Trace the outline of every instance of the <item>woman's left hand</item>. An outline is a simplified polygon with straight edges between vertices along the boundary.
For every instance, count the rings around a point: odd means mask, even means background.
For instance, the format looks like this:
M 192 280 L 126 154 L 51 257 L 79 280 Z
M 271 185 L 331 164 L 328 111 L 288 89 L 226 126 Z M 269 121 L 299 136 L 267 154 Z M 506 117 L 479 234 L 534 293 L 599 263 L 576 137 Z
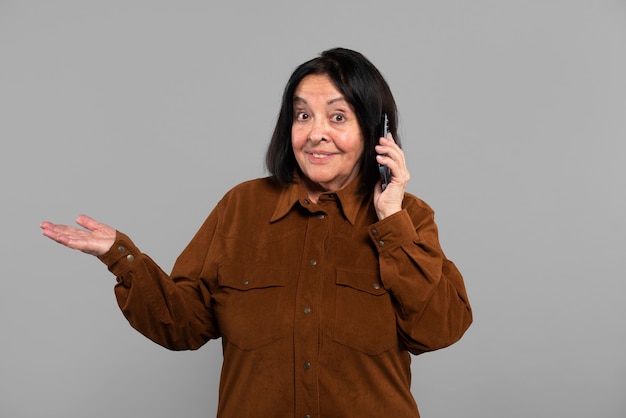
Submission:
M 374 191 L 374 204 L 379 220 L 381 220 L 393 214 L 402 210 L 402 204 L 406 187 L 410 178 L 410 174 L 407 168 L 404 154 L 402 150 L 395 142 L 391 134 L 385 138 L 381 137 L 379 145 L 376 146 L 377 158 L 378 163 L 387 166 L 390 170 L 391 174 L 389 183 L 383 192 L 380 181 L 377 184 Z

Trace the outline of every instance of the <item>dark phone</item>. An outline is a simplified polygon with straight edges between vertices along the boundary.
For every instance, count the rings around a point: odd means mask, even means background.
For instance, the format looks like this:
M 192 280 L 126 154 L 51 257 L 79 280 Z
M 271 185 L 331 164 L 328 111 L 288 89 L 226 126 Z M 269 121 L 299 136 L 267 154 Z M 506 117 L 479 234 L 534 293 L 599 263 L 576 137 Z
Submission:
M 389 168 L 379 163 L 378 166 L 381 179 L 382 190 L 384 191 L 390 181 L 391 176 Z M 381 120 L 381 127 L 380 136 L 386 138 L 389 131 L 389 122 L 387 114 L 383 113 Z

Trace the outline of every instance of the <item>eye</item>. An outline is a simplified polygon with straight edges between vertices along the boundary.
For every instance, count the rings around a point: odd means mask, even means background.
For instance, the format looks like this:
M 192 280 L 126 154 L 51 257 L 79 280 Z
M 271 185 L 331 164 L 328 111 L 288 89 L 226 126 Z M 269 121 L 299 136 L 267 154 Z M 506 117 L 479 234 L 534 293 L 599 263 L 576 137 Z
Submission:
M 308 113 L 301 111 L 297 111 L 295 114 L 295 120 L 298 121 L 304 121 L 308 119 L 309 117 Z
M 334 114 L 331 119 L 335 122 L 343 122 L 345 121 L 345 117 L 343 114 L 339 113 L 340 114 Z

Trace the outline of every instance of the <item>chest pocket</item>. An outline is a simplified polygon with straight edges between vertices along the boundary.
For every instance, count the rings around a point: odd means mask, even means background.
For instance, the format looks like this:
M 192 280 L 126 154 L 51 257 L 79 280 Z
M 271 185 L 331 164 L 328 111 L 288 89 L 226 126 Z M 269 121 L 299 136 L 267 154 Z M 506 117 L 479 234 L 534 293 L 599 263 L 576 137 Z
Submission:
M 288 282 L 288 269 L 262 267 L 251 265 L 221 265 L 218 272 L 218 292 L 214 296 L 216 315 L 223 338 L 243 350 L 250 351 L 274 342 L 281 337 L 284 310 L 286 289 Z
M 334 330 L 334 340 L 339 343 L 370 355 L 376 355 L 398 345 L 395 313 L 390 294 L 384 289 L 378 275 L 368 270 L 350 270 L 338 269 L 336 280 L 336 304 Z

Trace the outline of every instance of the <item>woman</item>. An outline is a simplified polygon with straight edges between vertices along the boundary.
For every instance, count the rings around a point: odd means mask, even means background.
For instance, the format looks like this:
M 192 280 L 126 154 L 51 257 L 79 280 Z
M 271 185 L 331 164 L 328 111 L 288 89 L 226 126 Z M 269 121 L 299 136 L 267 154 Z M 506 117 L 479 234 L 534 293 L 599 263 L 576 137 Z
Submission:
M 404 191 L 410 176 L 397 137 L 379 137 L 381 114 L 389 115 L 391 132 L 396 132 L 397 116 L 394 99 L 382 75 L 361 53 L 337 47 L 297 67 L 286 86 L 277 124 L 265 159 L 271 176 L 239 184 L 224 196 L 175 263 L 171 275 L 167 275 L 124 234 L 81 214 L 76 221 L 85 230 L 42 222 L 43 234 L 64 245 L 99 257 L 117 278 L 115 292 L 120 308 L 132 326 L 152 340 L 171 350 L 197 349 L 211 339 L 222 337 L 224 354 L 218 410 L 219 417 L 419 417 L 410 389 L 410 355 L 446 347 L 459 339 L 473 320 L 461 274 L 441 251 L 433 212 L 427 204 Z M 391 180 L 383 192 L 379 178 L 378 163 L 391 170 Z

